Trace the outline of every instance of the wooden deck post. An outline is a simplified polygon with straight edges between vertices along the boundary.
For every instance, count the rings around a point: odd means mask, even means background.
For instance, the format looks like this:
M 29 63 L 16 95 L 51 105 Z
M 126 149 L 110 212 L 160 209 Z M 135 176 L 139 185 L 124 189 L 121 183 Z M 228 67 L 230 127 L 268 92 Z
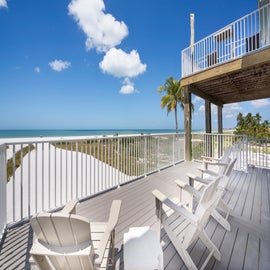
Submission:
M 222 108 L 221 106 L 217 106 L 218 114 L 218 133 L 221 134 L 223 133 L 223 129 L 222 114 Z
M 206 133 L 210 133 L 212 132 L 211 119 L 211 102 L 207 100 L 205 100 L 205 123 Z
M 184 89 L 184 123 L 185 141 L 185 159 L 186 161 L 190 161 L 192 159 L 191 144 L 191 94 L 188 86 L 185 86 Z
M 218 134 L 222 134 L 223 133 L 223 129 L 222 114 L 222 108 L 221 106 L 217 106 L 218 116 Z M 223 137 L 224 136 L 220 135 L 218 137 L 218 157 L 222 156 L 223 152 Z
M 205 100 L 205 124 L 206 134 L 212 133 L 211 118 L 211 102 L 209 100 Z M 212 137 L 206 135 L 206 155 L 208 156 L 212 156 Z

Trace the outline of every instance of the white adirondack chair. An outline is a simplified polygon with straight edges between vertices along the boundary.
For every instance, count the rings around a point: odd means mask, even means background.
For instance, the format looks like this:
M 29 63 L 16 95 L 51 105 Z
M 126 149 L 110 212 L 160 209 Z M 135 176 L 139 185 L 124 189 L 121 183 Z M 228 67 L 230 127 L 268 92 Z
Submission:
M 197 269 L 197 268 L 188 251 L 189 247 L 199 238 L 209 250 L 209 253 L 201 268 L 204 269 L 212 256 L 213 256 L 219 261 L 221 257 L 220 252 L 207 235 L 204 229 L 209 220 L 212 211 L 216 204 L 217 197 L 216 194 L 216 189 L 219 183 L 221 177 L 218 177 L 208 185 L 204 190 L 194 214 L 190 212 L 185 208 L 176 204 L 165 196 L 160 191 L 156 190 L 152 192 L 156 199 L 156 213 L 159 227 L 158 230 L 159 234 L 162 225 L 168 236 L 184 262 L 188 269 Z M 166 208 L 173 210 L 169 212 Z
M 217 168 L 209 169 L 208 166 L 200 167 L 198 167 L 198 169 L 201 173 L 201 177 L 205 177 L 214 176 L 224 175 L 227 168 L 228 167 L 231 160 L 228 156 L 225 160 L 225 157 L 222 162 L 216 163 L 215 166 Z M 205 164 L 207 164 L 206 162 Z
M 231 151 L 232 153 L 233 148 L 232 146 L 228 146 L 225 150 L 223 154 L 220 158 L 216 158 L 207 156 L 201 156 L 204 162 L 206 162 L 210 164 L 214 164 L 216 163 L 223 162 L 223 160 L 225 160 L 230 157 Z
M 222 157 L 220 158 L 215 158 L 204 156 L 202 156 L 203 162 L 203 167 L 201 167 L 197 168 L 201 171 L 202 177 L 206 174 L 209 175 L 220 175 L 224 174 L 225 171 L 231 159 L 230 160 L 230 155 L 233 149 L 233 147 L 232 146 L 228 146 L 225 151 Z M 209 169 L 209 165 L 212 165 L 212 169 Z M 217 169 L 215 170 L 214 168 L 213 170 L 213 166 Z
M 228 218 L 230 213 L 230 209 L 227 205 L 222 198 L 224 193 L 227 188 L 229 181 L 231 173 L 236 162 L 237 158 L 235 158 L 227 167 L 225 173 L 222 177 L 219 183 L 217 190 L 217 194 L 218 199 L 216 205 L 211 214 L 211 216 L 217 220 L 226 230 L 230 231 L 231 229 L 230 223 L 228 222 Z M 202 178 L 195 176 L 191 176 L 189 173 L 189 183 L 187 184 L 179 179 L 175 181 L 180 189 L 180 203 L 190 211 L 193 212 L 194 210 L 194 199 L 198 201 L 202 195 L 202 190 L 197 190 L 194 186 L 194 181 L 204 185 L 208 185 L 215 179 L 214 175 L 207 178 Z M 223 217 L 218 209 L 225 213 Z
M 121 201 L 115 199 L 112 203 L 108 222 L 102 223 L 93 223 L 81 216 L 75 214 L 76 208 L 76 202 L 72 201 L 60 212 L 52 213 L 42 213 L 35 216 L 31 219 L 31 223 L 35 236 L 30 253 L 39 269 L 55 269 L 60 270 L 73 269 L 108 269 L 110 256 L 114 261 L 114 235 L 115 227 L 117 223 L 121 205 Z

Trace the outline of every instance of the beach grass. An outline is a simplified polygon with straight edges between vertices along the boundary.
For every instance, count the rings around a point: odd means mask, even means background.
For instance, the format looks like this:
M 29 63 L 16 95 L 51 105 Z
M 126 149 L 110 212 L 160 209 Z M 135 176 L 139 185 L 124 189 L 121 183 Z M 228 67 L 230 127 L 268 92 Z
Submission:
M 58 142 L 53 145 L 64 150 L 73 151 L 90 155 L 114 168 L 116 168 L 123 173 L 128 175 L 137 176 L 142 175 L 145 169 L 145 162 L 149 163 L 149 157 L 147 158 L 148 162 L 145 160 L 144 138 L 138 139 L 132 138 L 122 138 L 102 139 L 90 140 L 71 142 Z
M 7 162 L 7 181 L 8 183 L 10 179 L 13 175 L 16 169 L 20 167 L 22 158 L 26 155 L 31 151 L 35 149 L 35 148 L 32 144 L 30 145 L 25 147 L 21 150 L 19 150 L 15 153 L 14 157 L 8 159 Z M 12 160 L 14 159 L 15 161 Z

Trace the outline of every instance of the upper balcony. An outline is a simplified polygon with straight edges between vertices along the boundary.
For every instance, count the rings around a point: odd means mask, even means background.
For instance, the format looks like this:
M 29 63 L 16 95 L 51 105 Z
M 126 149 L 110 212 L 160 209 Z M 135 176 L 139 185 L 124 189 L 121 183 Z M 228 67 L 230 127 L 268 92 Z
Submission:
M 222 106 L 223 104 L 257 99 L 269 97 L 270 73 L 270 4 L 267 4 L 253 12 L 230 24 L 201 40 L 182 51 L 182 75 L 181 86 L 190 86 L 192 92 L 213 103 Z

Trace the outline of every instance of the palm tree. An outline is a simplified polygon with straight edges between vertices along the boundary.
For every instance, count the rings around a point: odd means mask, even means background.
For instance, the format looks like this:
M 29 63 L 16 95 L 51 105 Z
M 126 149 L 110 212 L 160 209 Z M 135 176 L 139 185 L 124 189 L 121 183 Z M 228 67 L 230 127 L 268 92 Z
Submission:
M 249 137 L 269 138 L 270 136 L 270 123 L 267 119 L 263 123 L 261 119 L 262 119 L 261 114 L 257 113 L 257 114 L 253 116 L 250 112 L 245 116 L 244 117 L 242 113 L 239 113 L 237 117 L 237 125 L 236 129 L 234 133 L 237 134 L 245 134 Z
M 166 107 L 167 109 L 167 114 L 174 110 L 175 114 L 176 132 L 177 134 L 178 132 L 178 128 L 177 107 L 178 102 L 183 110 L 184 108 L 184 104 L 183 89 L 180 85 L 180 80 L 176 81 L 173 77 L 169 77 L 165 82 L 165 84 L 159 87 L 158 90 L 159 93 L 166 92 L 166 95 L 162 96 L 161 101 L 161 107 L 162 109 Z

